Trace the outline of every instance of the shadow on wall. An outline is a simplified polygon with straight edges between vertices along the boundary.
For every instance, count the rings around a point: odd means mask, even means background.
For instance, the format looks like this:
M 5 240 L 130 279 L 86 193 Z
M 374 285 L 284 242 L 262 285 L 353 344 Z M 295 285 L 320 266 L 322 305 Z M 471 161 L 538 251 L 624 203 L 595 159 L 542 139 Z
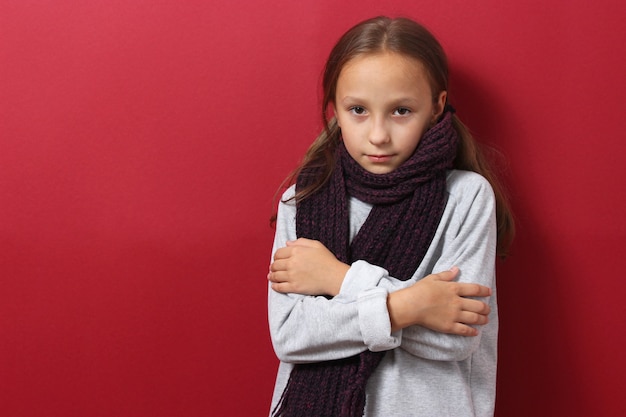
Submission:
M 538 228 L 541 213 L 536 212 L 537 202 L 532 200 L 533 191 L 519 188 L 524 182 L 515 180 L 524 175 L 524 157 L 532 154 L 532 150 L 525 148 L 524 120 L 516 120 L 515 113 L 502 104 L 506 101 L 489 85 L 489 81 L 462 68 L 455 67 L 451 69 L 450 101 L 457 110 L 457 114 L 470 129 L 477 140 L 491 148 L 488 153 L 508 192 L 516 222 L 517 234 L 509 257 L 504 261 L 498 260 L 498 290 L 500 322 L 498 387 L 496 416 L 543 416 L 558 415 L 561 403 L 581 401 L 576 408 L 584 415 L 592 410 L 592 405 L 584 403 L 582 384 L 576 381 L 575 366 L 572 350 L 567 347 L 577 339 L 569 327 L 562 325 L 568 321 L 565 302 L 567 288 L 558 281 L 565 265 L 558 265 L 560 258 L 552 255 L 554 249 L 549 246 L 545 237 L 552 232 Z M 572 387 L 582 387 L 573 393 Z M 564 377 L 568 382 L 563 385 Z

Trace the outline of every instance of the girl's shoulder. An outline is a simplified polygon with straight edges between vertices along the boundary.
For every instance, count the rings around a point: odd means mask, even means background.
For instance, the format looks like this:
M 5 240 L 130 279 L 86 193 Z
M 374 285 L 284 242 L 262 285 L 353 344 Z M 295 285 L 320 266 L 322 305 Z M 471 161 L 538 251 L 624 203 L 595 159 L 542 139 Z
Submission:
M 296 184 L 292 184 L 284 191 L 281 197 L 281 201 L 284 202 L 289 201 L 293 201 L 293 198 L 295 195 Z
M 474 204 L 478 200 L 484 204 L 495 204 L 495 196 L 492 187 L 486 178 L 476 172 L 460 170 L 452 170 L 447 173 L 446 186 L 449 196 L 459 203 Z

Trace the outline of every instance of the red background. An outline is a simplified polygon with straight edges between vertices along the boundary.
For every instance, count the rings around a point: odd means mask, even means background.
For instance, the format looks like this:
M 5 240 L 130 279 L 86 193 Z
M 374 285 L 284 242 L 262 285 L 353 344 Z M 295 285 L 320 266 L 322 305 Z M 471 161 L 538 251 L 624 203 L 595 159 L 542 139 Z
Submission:
M 277 363 L 270 345 L 266 321 L 266 280 L 272 232 L 268 225 L 274 192 L 320 129 L 318 83 L 325 56 L 340 34 L 359 20 L 379 14 L 408 15 L 429 25 L 450 54 L 452 74 L 450 95 L 460 115 L 482 141 L 497 147 L 509 162 L 502 165 L 519 224 L 513 256 L 498 267 L 501 323 L 497 416 L 624 416 L 625 282 L 621 264 L 626 236 L 624 183 L 625 7 L 620 0 L 552 2 L 455 1 L 385 2 L 380 0 L 239 2 L 181 1 L 5 1 L 0 2 L 0 414 L 4 416 L 261 416 L 267 413 Z

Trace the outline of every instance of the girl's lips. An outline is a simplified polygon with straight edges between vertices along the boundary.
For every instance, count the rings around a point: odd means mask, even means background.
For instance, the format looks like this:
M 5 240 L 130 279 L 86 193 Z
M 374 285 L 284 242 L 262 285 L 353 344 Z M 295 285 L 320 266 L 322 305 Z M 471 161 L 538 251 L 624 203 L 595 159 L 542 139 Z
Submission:
M 381 163 L 389 161 L 392 157 L 392 155 L 367 155 L 368 159 L 373 162 L 376 163 Z

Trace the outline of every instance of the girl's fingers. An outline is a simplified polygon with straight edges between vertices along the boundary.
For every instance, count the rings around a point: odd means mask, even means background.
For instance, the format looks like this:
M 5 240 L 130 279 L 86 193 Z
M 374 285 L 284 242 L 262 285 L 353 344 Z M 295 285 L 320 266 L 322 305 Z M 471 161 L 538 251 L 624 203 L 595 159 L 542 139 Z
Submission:
M 445 333 L 448 333 L 468 337 L 477 336 L 478 334 L 478 330 L 470 326 L 460 323 L 455 323 L 450 329 L 450 331 Z
M 488 316 L 466 311 L 464 311 L 459 314 L 458 322 L 461 324 L 470 325 L 483 325 L 488 323 Z
M 462 297 L 486 297 L 491 295 L 491 288 L 483 286 L 479 284 L 469 283 L 458 283 L 458 287 L 457 294 Z
M 280 259 L 275 261 L 270 265 L 270 272 L 284 271 L 287 270 L 286 263 L 286 261 Z
M 289 292 L 288 283 L 272 282 L 271 287 L 274 291 L 281 293 L 287 293 Z
M 478 314 L 484 315 L 488 315 L 491 311 L 489 305 L 483 302 L 478 300 L 468 299 L 463 299 L 462 310 Z
M 291 250 L 289 247 L 285 247 L 277 250 L 274 255 L 274 260 L 287 258 L 291 256 Z
M 288 275 L 282 272 L 283 271 L 280 271 L 276 272 L 270 272 L 268 275 L 268 280 L 274 283 L 279 283 L 286 282 L 288 281 L 287 276 Z
M 450 270 L 444 271 L 434 274 L 430 275 L 433 279 L 445 281 L 451 281 L 458 275 L 459 271 L 460 270 L 456 267 L 452 267 Z

